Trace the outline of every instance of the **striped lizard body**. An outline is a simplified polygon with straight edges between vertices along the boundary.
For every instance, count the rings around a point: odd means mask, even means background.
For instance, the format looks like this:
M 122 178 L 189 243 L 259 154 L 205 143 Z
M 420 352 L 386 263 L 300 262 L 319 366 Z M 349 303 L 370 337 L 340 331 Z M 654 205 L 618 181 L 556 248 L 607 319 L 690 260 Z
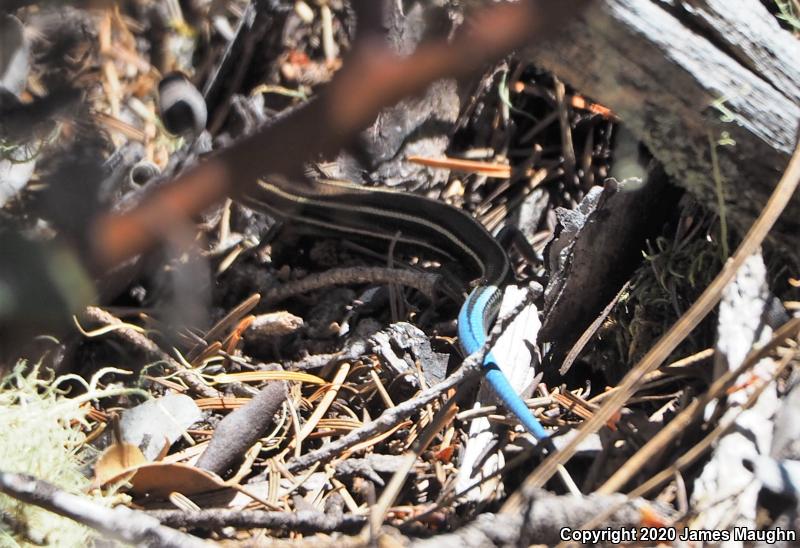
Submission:
M 467 355 L 477 352 L 485 343 L 489 329 L 497 317 L 503 288 L 510 276 L 511 270 L 505 251 L 480 223 L 466 213 L 447 204 L 424 197 L 394 190 L 374 189 L 339 181 L 319 180 L 296 183 L 279 178 L 259 181 L 257 187 L 242 198 L 244 204 L 268 213 L 278 219 L 307 226 L 316 232 L 406 244 L 426 251 L 440 258 L 457 261 L 466 267 L 478 282 L 461 307 L 458 318 L 459 344 Z M 483 364 L 486 378 L 504 404 L 537 440 L 547 439 L 547 433 L 498 367 L 493 354 L 487 353 Z

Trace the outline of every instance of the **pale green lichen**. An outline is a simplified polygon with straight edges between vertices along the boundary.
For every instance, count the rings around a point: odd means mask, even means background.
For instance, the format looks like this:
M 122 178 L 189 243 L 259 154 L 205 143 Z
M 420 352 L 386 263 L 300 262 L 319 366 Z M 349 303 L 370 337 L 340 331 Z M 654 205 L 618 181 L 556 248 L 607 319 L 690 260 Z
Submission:
M 0 471 L 28 474 L 51 483 L 64 490 L 76 494 L 85 493 L 91 481 L 83 474 L 87 461 L 94 456 L 93 451 L 85 444 L 88 406 L 83 405 L 92 400 L 131 393 L 132 389 L 112 388 L 98 389 L 97 383 L 103 374 L 120 370 L 107 369 L 100 372 L 88 383 L 72 375 L 56 378 L 42 378 L 40 367 L 20 362 L 12 373 L 0 381 Z M 0 513 L 4 518 L 0 523 L 0 547 L 32 546 L 41 543 L 51 546 L 86 546 L 92 543 L 92 531 L 85 526 L 32 505 L 22 503 L 4 494 L 0 494 Z M 76 397 L 69 397 L 61 387 L 67 379 L 83 383 L 87 392 Z M 97 495 L 92 497 L 95 503 L 110 504 L 111 499 Z M 14 523 L 17 530 L 10 530 L 8 523 Z

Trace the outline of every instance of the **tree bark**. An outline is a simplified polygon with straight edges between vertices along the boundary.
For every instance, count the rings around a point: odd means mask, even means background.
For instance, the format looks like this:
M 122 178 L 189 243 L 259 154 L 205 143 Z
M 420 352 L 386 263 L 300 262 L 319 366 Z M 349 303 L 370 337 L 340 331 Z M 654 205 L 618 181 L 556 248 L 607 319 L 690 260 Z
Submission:
M 748 227 L 758 214 L 787 163 L 798 138 L 800 115 L 800 40 L 781 28 L 776 20 L 758 0 L 602 0 L 580 15 L 582 24 L 568 26 L 557 40 L 526 52 L 534 62 L 550 70 L 583 93 L 614 110 L 663 165 L 676 184 L 682 185 L 708 206 L 720 211 L 712 164 L 712 145 L 728 135 L 736 144 L 715 145 L 719 161 L 725 218 L 739 232 Z M 790 250 L 800 227 L 800 201 L 796 196 L 772 234 L 773 240 Z

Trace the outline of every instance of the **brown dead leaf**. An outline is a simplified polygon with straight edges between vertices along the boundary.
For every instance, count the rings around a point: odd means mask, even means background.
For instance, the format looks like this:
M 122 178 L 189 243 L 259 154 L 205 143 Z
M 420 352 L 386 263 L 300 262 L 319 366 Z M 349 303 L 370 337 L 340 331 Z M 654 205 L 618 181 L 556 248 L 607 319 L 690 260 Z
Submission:
M 184 463 L 149 462 L 137 446 L 126 443 L 115 443 L 104 451 L 95 465 L 95 477 L 93 485 L 99 488 L 112 483 L 127 481 L 131 484 L 130 492 L 136 496 L 148 496 L 158 499 L 163 499 L 176 492 L 187 496 L 224 489 L 229 486 L 218 475 Z
M 166 498 L 174 492 L 189 496 L 224 489 L 229 486 L 218 476 L 208 471 L 189 465 L 181 463 L 151 463 L 139 467 L 135 470 L 135 474 L 131 480 L 132 487 L 131 491 L 134 495 L 141 496 L 147 495 L 156 498 Z
M 136 445 L 125 443 L 115 443 L 107 448 L 98 459 L 95 465 L 95 476 L 93 485 L 98 486 L 103 486 L 112 482 L 130 480 L 133 474 L 133 469 L 148 462 L 144 455 Z

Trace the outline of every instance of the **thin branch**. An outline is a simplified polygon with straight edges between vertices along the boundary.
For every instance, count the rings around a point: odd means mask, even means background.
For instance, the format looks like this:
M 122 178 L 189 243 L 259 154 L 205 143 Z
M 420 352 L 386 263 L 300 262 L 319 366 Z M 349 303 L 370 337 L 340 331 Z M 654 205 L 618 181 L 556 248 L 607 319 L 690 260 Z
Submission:
M 441 78 L 463 76 L 517 47 L 554 33 L 564 21 L 589 2 L 585 0 L 565 0 L 556 3 L 543 0 L 527 0 L 516 3 L 498 5 L 478 12 L 474 20 L 465 24 L 462 32 L 450 43 L 442 42 L 426 44 L 407 57 L 396 55 L 388 45 L 377 39 L 364 39 L 357 44 L 343 68 L 318 96 L 173 180 L 146 197 L 131 211 L 118 215 L 107 214 L 96 219 L 89 228 L 90 263 L 100 272 L 142 252 L 164 238 L 189 217 L 204 210 L 226 196 L 245 194 L 259 176 L 277 173 L 299 179 L 303 163 L 318 156 L 333 153 L 349 142 L 376 117 L 382 108 L 423 90 L 434 81 Z
M 726 372 L 713 383 L 705 393 L 695 399 L 621 466 L 596 492 L 602 494 L 608 494 L 619 490 L 643 467 L 665 451 L 676 438 L 684 433 L 702 414 L 707 405 L 715 399 L 724 396 L 728 388 L 743 374 L 772 352 L 789 337 L 795 337 L 800 327 L 800 319 L 794 317 L 777 331 L 769 343 L 750 354 L 738 368 Z
M 452 375 L 443 381 L 423 391 L 419 395 L 385 411 L 377 419 L 326 445 L 322 448 L 303 455 L 291 461 L 287 467 L 290 472 L 296 473 L 318 463 L 326 463 L 350 448 L 360 443 L 389 430 L 418 411 L 431 402 L 441 397 L 450 389 L 473 377 L 478 373 L 482 359 L 477 359 L 476 353 L 465 360 L 462 366 Z
M 436 284 L 440 277 L 434 274 L 401 269 L 380 267 L 351 267 L 347 268 L 334 268 L 321 273 L 310 275 L 300 280 L 289 282 L 269 291 L 265 295 L 265 301 L 271 305 L 296 295 L 307 293 L 311 291 L 337 285 L 372 284 L 398 284 L 416 289 L 432 300 L 434 296 Z
M 147 511 L 148 515 L 159 520 L 162 524 L 177 528 L 196 528 L 208 530 L 217 530 L 225 527 L 248 528 L 278 528 L 306 534 L 339 532 L 344 533 L 357 532 L 366 522 L 366 518 L 362 516 L 345 515 L 335 518 L 319 512 L 299 511 L 291 513 L 233 509 L 210 509 L 188 512 L 177 510 L 159 510 Z
M 84 497 L 68 493 L 47 482 L 41 481 L 31 476 L 0 471 L 0 491 L 23 502 L 35 505 L 88 526 L 115 540 L 136 545 L 183 548 L 208 547 L 208 543 L 196 537 L 162 526 L 155 518 L 121 505 L 114 508 L 108 508 L 95 503 Z
M 85 309 L 84 316 L 93 321 L 105 326 L 120 326 L 113 331 L 114 335 L 127 344 L 134 347 L 145 355 L 147 360 L 163 363 L 189 386 L 195 393 L 207 398 L 221 397 L 220 393 L 203 382 L 198 373 L 187 368 L 161 349 L 157 344 L 144 335 L 131 328 L 124 327 L 124 322 L 106 311 L 99 308 L 90 306 Z
M 360 443 L 389 430 L 453 388 L 477 375 L 481 368 L 487 349 L 492 348 L 507 327 L 536 296 L 540 294 L 541 287 L 537 284 L 528 290 L 528 295 L 506 316 L 497 321 L 482 349 L 467 357 L 458 370 L 445 380 L 423 391 L 415 397 L 387 410 L 375 420 L 327 445 L 291 461 L 287 467 L 290 472 L 295 473 L 316 464 L 328 462 L 343 452 Z

